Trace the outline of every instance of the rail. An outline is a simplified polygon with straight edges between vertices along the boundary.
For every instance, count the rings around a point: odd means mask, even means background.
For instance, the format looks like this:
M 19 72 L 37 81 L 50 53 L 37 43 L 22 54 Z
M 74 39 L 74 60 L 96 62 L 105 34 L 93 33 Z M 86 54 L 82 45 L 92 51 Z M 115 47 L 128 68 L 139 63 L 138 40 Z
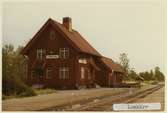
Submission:
M 124 92 L 113 95 L 107 95 L 99 97 L 92 98 L 87 100 L 80 101 L 72 103 L 68 103 L 64 105 L 52 107 L 53 108 L 44 109 L 41 111 L 46 111 L 50 110 L 57 111 L 112 111 L 112 104 L 115 103 L 125 102 L 127 103 L 132 102 L 142 97 L 146 96 L 159 89 L 163 87 L 165 85 L 161 84 L 150 88 L 147 88 L 143 90 L 137 90 L 135 91 L 130 89 L 129 91 Z

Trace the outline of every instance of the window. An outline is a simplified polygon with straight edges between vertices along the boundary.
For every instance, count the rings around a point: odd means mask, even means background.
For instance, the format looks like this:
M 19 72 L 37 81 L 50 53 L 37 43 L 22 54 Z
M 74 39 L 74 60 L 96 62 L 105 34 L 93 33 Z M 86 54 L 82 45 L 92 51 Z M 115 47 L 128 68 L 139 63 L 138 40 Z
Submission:
M 69 48 L 60 48 L 59 50 L 59 54 L 60 58 L 66 59 L 64 58 L 69 58 Z
M 69 67 L 60 67 L 59 70 L 59 78 L 62 79 L 69 79 Z
M 51 29 L 49 36 L 49 37 L 51 40 L 55 39 L 55 32 L 52 30 Z
M 51 79 L 53 75 L 53 70 L 51 69 L 47 69 L 46 72 L 46 79 Z
M 85 77 L 85 71 L 84 67 L 81 67 L 81 79 L 84 79 Z
M 43 49 L 37 49 L 37 59 L 38 59 L 42 60 L 43 58 L 44 53 L 45 55 L 45 50 Z

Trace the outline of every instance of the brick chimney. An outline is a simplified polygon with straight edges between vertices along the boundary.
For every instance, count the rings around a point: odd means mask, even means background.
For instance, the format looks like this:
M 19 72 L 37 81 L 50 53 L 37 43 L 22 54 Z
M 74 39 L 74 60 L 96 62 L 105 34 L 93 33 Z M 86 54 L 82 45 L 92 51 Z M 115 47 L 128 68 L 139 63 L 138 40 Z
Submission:
M 69 29 L 67 30 L 72 31 L 72 19 L 69 17 L 64 17 L 63 20 L 63 24 L 65 28 L 66 26 L 66 29 Z

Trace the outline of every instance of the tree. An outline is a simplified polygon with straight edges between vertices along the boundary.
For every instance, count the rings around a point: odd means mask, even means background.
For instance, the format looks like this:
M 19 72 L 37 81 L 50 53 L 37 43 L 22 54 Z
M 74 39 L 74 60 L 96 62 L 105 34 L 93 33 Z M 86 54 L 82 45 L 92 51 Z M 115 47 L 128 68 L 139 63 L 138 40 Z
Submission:
M 23 54 L 22 56 L 20 53 L 23 48 L 24 47 L 20 46 L 16 49 L 15 54 L 15 56 L 14 63 L 16 67 L 17 67 L 15 71 L 16 71 L 17 75 L 23 80 L 24 80 L 26 76 L 26 72 L 27 60 L 24 56 L 23 58 Z
M 164 81 L 165 79 L 165 78 L 162 72 L 161 72 L 159 67 L 155 67 L 154 71 L 155 73 L 155 80 L 160 81 Z
M 22 63 L 24 59 L 19 53 L 18 55 L 18 51 L 14 51 L 14 49 L 13 45 L 5 45 L 2 49 L 2 91 L 3 95 L 19 95 L 26 96 L 35 95 L 35 94 L 32 89 L 25 84 L 21 78 L 22 75 L 23 77 L 23 67 L 22 69 L 23 64 Z
M 162 72 L 161 73 L 159 67 L 155 67 L 154 72 L 152 71 L 154 70 L 150 70 L 150 72 L 148 71 L 140 72 L 139 75 L 145 79 L 143 80 L 150 81 L 164 81 L 164 76 Z
M 139 75 L 135 72 L 135 70 L 134 69 L 130 69 L 128 75 L 128 79 L 132 81 L 135 81 L 137 76 Z
M 12 84 L 12 81 L 14 77 L 13 72 L 12 74 L 13 70 L 12 71 L 13 67 L 13 53 L 14 47 L 11 45 L 5 45 L 2 49 L 2 87 L 3 87 L 2 89 L 3 93 L 7 94 L 12 93 L 14 93 L 13 86 L 9 85 Z
M 150 73 L 147 71 L 143 72 L 140 72 L 139 75 L 140 76 L 145 80 L 148 81 L 152 80 L 150 78 Z
M 152 69 L 151 68 L 149 75 L 150 80 L 155 80 L 154 74 Z
M 121 53 L 119 58 L 120 64 L 123 68 L 126 74 L 128 74 L 129 68 L 129 60 L 126 53 L 122 53 L 122 55 Z

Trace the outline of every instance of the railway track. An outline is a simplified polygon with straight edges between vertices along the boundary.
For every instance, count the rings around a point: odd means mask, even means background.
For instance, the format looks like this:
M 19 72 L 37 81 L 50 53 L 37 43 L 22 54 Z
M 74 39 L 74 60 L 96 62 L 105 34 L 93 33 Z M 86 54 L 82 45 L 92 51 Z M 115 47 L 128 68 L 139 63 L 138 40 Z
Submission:
M 75 101 L 70 101 L 66 100 L 68 101 L 66 104 L 60 105 L 53 107 L 45 109 L 41 109 L 37 111 L 60 111 L 69 110 L 70 108 L 74 108 L 80 104 L 80 105 L 84 105 L 93 101 L 105 99 L 103 98 L 109 98 L 107 97 L 111 96 L 111 94 L 105 94 L 101 96 L 96 96 L 92 98 L 88 97 L 83 100 Z M 112 96 L 115 96 L 120 94 L 130 92 L 126 90 L 124 91 L 123 91 L 112 94 Z M 137 89 L 133 88 L 132 91 Z
M 148 89 L 147 89 L 143 91 L 139 91 L 132 94 L 129 94 L 128 96 L 128 94 L 121 96 L 120 95 L 117 97 L 113 99 L 109 99 L 104 101 L 99 101 L 99 103 L 93 105 L 93 104 L 90 106 L 85 106 L 85 108 L 78 109 L 76 110 L 83 111 L 113 111 L 112 106 L 114 103 L 132 103 L 139 99 L 143 98 L 152 93 L 163 87 L 163 85 L 158 85 L 158 86 Z M 74 110 L 73 108 L 72 110 Z
M 113 95 L 107 95 L 99 97 L 92 98 L 90 99 L 77 102 L 73 103 L 69 103 L 65 105 L 59 106 L 52 108 L 48 108 L 47 111 L 49 110 L 56 111 L 112 111 L 112 105 L 115 103 L 129 103 L 141 98 L 143 98 L 148 95 L 159 89 L 163 87 L 164 85 L 160 84 L 162 85 L 157 85 L 153 87 L 142 90 L 134 90 L 134 89 L 124 92 Z M 45 108 L 44 112 L 46 110 Z
M 141 89 L 135 90 L 137 89 L 131 89 L 128 91 L 126 91 L 112 95 L 106 95 L 99 97 L 92 98 L 83 100 L 81 101 L 71 103 L 63 104 L 65 105 L 56 106 L 51 108 L 39 110 L 40 111 L 113 111 L 112 106 L 115 103 L 130 103 L 135 101 L 141 98 L 143 98 L 148 95 L 161 88 L 165 86 L 162 84 L 160 84 L 153 87 L 144 89 L 139 90 Z

